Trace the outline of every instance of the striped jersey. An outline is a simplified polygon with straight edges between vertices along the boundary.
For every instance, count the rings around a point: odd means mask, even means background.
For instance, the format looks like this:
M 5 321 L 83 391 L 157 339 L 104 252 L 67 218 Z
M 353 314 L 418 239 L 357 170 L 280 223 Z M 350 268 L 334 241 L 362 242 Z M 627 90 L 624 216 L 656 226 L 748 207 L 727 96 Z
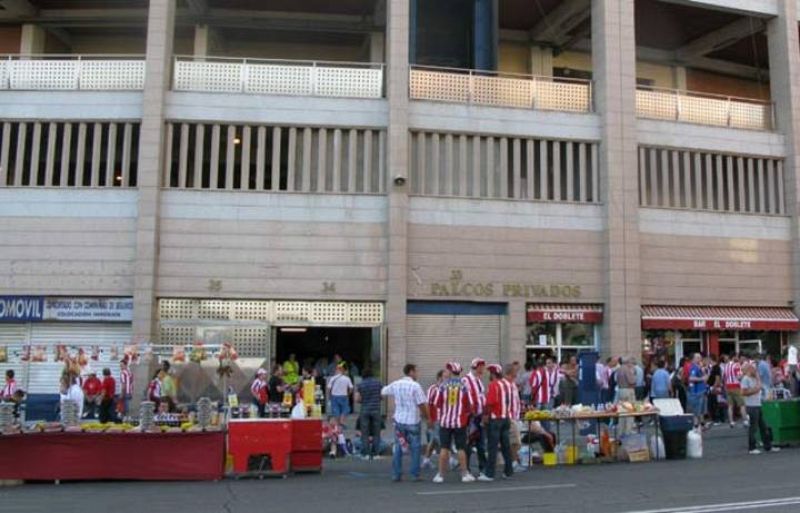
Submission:
M 551 397 L 550 388 L 547 384 L 547 379 L 546 368 L 543 367 L 535 370 L 531 375 L 530 380 L 532 392 L 532 401 L 538 405 L 547 405 Z
M 148 400 L 161 400 L 161 381 L 156 378 L 149 383 L 148 390 Z
M 268 386 L 267 382 L 260 379 L 256 378 L 251 385 L 250 389 L 252 397 L 255 399 L 261 404 L 266 404 L 267 400 L 267 396 Z
M 427 390 L 427 399 L 429 410 L 429 418 L 431 422 L 438 422 L 439 416 L 439 412 L 437 404 L 438 392 L 441 385 L 440 383 L 433 383 Z
M 514 381 L 506 380 L 510 385 L 512 390 L 511 401 L 511 407 L 510 411 L 511 419 L 515 421 L 520 419 L 521 411 L 521 402 L 520 398 L 519 389 Z
M 478 416 L 483 414 L 486 399 L 485 394 L 485 388 L 483 383 L 480 378 L 469 372 L 465 377 L 462 378 L 462 381 L 466 386 L 469 392 L 471 401 L 475 405 L 473 413 Z
M 514 392 L 513 385 L 507 380 L 503 378 L 491 381 L 489 385 L 486 397 L 486 408 L 489 413 L 491 419 L 504 419 L 512 417 L 513 401 Z
M 0 399 L 10 399 L 15 393 L 17 389 L 16 381 L 13 378 L 5 383 L 4 387 L 0 391 Z
M 731 362 L 722 365 L 722 377 L 726 388 L 731 389 L 736 389 L 740 388 L 741 366 L 735 362 Z
M 436 395 L 436 405 L 438 409 L 440 426 L 444 428 L 462 428 L 466 426 L 468 422 L 470 414 L 473 412 L 475 404 L 473 397 L 464 381 L 457 378 L 451 378 L 440 385 Z
M 133 392 L 133 379 L 131 371 L 126 369 L 120 371 L 120 395 L 125 396 L 131 396 Z

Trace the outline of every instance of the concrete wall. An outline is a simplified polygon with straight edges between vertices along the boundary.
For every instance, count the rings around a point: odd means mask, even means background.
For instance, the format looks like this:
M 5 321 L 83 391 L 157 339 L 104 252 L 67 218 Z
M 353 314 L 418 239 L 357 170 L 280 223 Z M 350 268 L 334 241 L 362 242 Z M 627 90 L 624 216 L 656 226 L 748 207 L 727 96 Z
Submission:
M 690 212 L 642 208 L 639 213 L 641 234 L 642 304 L 772 305 L 785 306 L 792 298 L 790 229 L 788 218 L 699 212 Z
M 747 98 L 755 98 L 766 100 L 770 100 L 770 87 L 768 81 L 761 83 L 754 81 L 691 68 L 688 68 L 686 73 L 687 89 L 691 91 L 705 92 L 709 93 L 742 97 Z
M 193 191 L 169 191 L 163 193 L 157 292 L 159 296 L 192 297 L 271 298 L 385 299 L 386 240 L 384 230 L 386 219 L 386 198 L 381 196 L 363 196 Z M 326 282 L 335 284 L 335 292 L 324 292 Z M 220 280 L 218 291 L 210 280 Z
M 135 246 L 136 190 L 0 189 L 0 292 L 6 294 L 131 295 L 133 287 L 133 267 Z
M 0 95 L 0 111 L 3 119 L 70 120 L 139 120 L 142 116 L 142 92 L 66 91 L 3 91 Z
M 431 283 L 449 280 L 451 270 L 458 269 L 464 272 L 464 282 L 494 282 L 494 293 L 470 298 L 485 301 L 508 301 L 501 284 L 506 282 L 533 284 L 565 284 L 581 286 L 580 298 L 559 298 L 555 301 L 602 302 L 602 222 L 599 216 L 600 207 L 591 205 L 574 205 L 412 197 L 410 201 L 408 243 L 409 274 L 408 279 L 409 298 L 440 298 L 432 294 Z M 553 300 L 545 297 L 537 300 Z
M 21 26 L 5 26 L 0 28 L 0 54 L 14 54 L 19 53 L 20 50 Z

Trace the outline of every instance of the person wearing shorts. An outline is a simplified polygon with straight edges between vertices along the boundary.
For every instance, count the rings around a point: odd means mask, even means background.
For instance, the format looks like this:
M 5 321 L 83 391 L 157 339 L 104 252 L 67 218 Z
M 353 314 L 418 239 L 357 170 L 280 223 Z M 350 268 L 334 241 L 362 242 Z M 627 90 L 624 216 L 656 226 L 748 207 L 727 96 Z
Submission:
M 437 371 L 436 380 L 428 389 L 427 396 L 429 413 L 428 428 L 426 432 L 428 444 L 425 449 L 422 465 L 423 468 L 432 468 L 431 456 L 434 450 L 440 449 L 441 445 L 440 440 L 439 412 L 437 406 L 437 398 L 439 389 L 442 383 L 450 377 L 449 372 L 445 369 Z
M 436 405 L 439 417 L 439 435 L 441 446 L 439 462 L 439 471 L 432 481 L 438 484 L 443 483 L 449 464 L 451 447 L 455 446 L 461 471 L 461 482 L 466 483 L 474 482 L 475 478 L 468 472 L 466 455 L 467 439 L 467 427 L 471 413 L 476 409 L 472 397 L 466 385 L 461 379 L 462 366 L 456 362 L 448 362 L 445 367 L 450 374 L 450 378 L 441 384 L 436 395 Z
M 732 429 L 735 425 L 735 413 L 738 411 L 746 427 L 747 425 L 747 415 L 744 398 L 741 389 L 740 381 L 742 377 L 742 368 L 736 355 L 730 357 L 727 355 L 723 355 L 721 364 L 722 376 L 727 398 L 728 408 L 728 420 Z
M 350 408 L 349 397 L 353 390 L 353 385 L 351 379 L 346 374 L 346 367 L 342 361 L 337 367 L 335 376 L 328 380 L 327 386 L 331 402 L 331 415 L 338 418 L 339 425 L 344 426 L 346 417 L 350 412 Z

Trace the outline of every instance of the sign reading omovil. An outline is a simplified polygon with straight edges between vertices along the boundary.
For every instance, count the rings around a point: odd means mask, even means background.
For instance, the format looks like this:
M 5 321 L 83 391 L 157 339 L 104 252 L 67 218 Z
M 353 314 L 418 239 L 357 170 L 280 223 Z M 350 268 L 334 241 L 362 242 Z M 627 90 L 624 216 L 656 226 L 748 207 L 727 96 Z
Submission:
M 44 307 L 43 309 L 44 298 L 39 296 L 0 296 L 0 322 L 22 322 L 39 321 L 43 319 Z
M 44 308 L 44 319 L 62 321 L 128 321 L 132 321 L 133 315 L 133 298 L 46 298 Z
M 450 278 L 446 281 L 434 282 L 430 284 L 430 292 L 431 296 L 461 297 L 492 297 L 497 296 L 527 298 L 577 299 L 582 295 L 580 285 L 558 284 L 514 283 L 477 282 L 465 281 L 462 270 L 451 270 Z
M 63 298 L 35 296 L 0 296 L 0 322 L 74 321 L 91 322 L 112 321 L 131 322 L 133 317 L 133 299 L 129 297 L 123 298 L 88 297 L 84 298 Z

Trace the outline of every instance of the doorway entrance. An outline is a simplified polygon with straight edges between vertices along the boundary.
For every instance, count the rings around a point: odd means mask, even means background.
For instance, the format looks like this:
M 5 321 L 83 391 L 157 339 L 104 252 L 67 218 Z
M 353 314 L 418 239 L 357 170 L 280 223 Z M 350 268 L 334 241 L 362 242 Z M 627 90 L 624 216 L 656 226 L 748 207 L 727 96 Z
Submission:
M 281 364 L 287 360 L 290 354 L 295 354 L 300 365 L 319 369 L 323 375 L 332 374 L 335 369 L 332 363 L 337 353 L 348 364 L 351 375 L 359 377 L 363 368 L 370 367 L 376 376 L 380 376 L 380 361 L 381 363 L 379 329 L 366 327 L 275 327 L 275 363 Z
M 676 365 L 683 356 L 690 357 L 696 353 L 703 353 L 703 340 L 698 338 L 680 338 L 676 345 L 675 359 Z

